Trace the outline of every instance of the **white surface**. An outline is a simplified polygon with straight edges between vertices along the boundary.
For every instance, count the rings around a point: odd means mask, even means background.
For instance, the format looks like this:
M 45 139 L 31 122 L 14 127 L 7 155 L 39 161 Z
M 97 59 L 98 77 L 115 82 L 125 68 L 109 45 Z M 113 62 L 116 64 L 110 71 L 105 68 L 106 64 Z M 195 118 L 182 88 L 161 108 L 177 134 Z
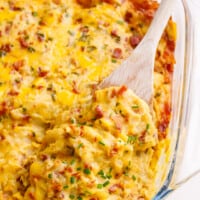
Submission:
M 183 160 L 181 166 L 177 175 L 178 182 L 180 182 L 192 174 L 200 169 L 200 11 L 199 13 L 200 7 L 200 0 L 185 0 L 187 1 L 192 12 L 195 27 L 194 28 L 194 35 L 196 40 L 194 46 L 195 52 L 193 56 L 194 60 L 194 68 L 192 73 L 191 88 L 191 94 L 192 107 L 191 111 L 188 116 L 189 126 L 185 127 L 185 131 L 187 135 L 186 143 Z M 200 200 L 200 174 L 199 174 L 184 184 L 183 184 L 176 190 L 170 194 L 166 200 Z

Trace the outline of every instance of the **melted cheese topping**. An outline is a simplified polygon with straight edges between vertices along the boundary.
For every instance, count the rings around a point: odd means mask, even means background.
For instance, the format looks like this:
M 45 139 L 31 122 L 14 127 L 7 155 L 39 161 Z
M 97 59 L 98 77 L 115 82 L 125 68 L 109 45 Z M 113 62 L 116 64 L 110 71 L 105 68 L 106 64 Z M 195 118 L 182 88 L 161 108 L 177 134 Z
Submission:
M 154 116 L 152 117 L 147 105 L 124 86 L 102 90 L 95 90 L 96 85 L 122 62 L 138 44 L 146 32 L 158 5 L 155 1 L 113 1 L 109 2 L 80 0 L 78 4 L 75 0 L 35 0 L 31 1 L 25 0 L 8 1 L 0 0 L 0 174 L 0 200 L 15 200 L 82 199 L 94 200 L 113 199 L 151 199 L 157 191 L 156 180 L 159 158 L 163 152 L 167 153 L 169 146 L 169 140 L 167 136 L 171 110 L 171 78 L 174 64 L 175 24 L 170 20 L 158 47 L 155 65 L 154 80 Z M 168 161 L 167 155 L 164 162 Z

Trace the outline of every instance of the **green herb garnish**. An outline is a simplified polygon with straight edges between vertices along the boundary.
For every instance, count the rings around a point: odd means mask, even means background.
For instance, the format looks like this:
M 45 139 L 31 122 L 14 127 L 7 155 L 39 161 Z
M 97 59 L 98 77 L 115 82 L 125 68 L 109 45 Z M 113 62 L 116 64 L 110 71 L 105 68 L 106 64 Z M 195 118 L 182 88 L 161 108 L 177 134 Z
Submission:
M 90 169 L 86 168 L 85 168 L 83 172 L 88 175 L 92 173 L 91 172 Z

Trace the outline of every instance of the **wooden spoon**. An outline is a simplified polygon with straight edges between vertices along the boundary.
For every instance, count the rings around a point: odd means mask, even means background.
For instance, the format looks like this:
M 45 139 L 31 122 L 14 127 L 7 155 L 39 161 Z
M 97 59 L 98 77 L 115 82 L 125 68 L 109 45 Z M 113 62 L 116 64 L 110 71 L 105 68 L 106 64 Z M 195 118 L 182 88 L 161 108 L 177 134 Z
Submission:
M 99 84 L 99 88 L 105 88 L 111 86 L 116 86 L 125 85 L 129 88 L 133 90 L 138 96 L 144 100 L 151 106 L 153 94 L 153 77 L 154 63 L 157 46 L 166 25 L 172 13 L 172 10 L 175 0 L 162 0 L 161 4 L 156 12 L 153 20 L 148 31 L 142 40 L 139 44 L 133 51 L 129 57 L 115 70 L 106 78 Z

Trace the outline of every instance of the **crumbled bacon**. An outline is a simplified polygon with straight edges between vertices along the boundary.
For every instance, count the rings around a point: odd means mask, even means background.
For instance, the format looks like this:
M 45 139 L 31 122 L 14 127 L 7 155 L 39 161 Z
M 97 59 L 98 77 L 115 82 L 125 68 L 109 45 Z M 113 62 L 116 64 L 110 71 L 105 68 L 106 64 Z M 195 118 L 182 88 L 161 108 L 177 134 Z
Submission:
M 134 48 L 138 45 L 141 40 L 141 37 L 139 36 L 134 36 L 134 35 L 129 38 L 130 45 Z
M 123 93 L 127 91 L 127 88 L 124 84 L 123 86 L 121 86 L 117 93 L 119 96 L 122 95 L 123 95 Z
M 168 47 L 170 51 L 174 52 L 175 48 L 175 41 L 173 40 L 167 40 L 167 47 Z
M 119 48 L 115 48 L 112 54 L 113 59 L 114 58 L 118 58 L 117 59 L 122 57 L 122 50 Z
M 29 45 L 25 39 L 23 38 L 19 38 L 18 40 L 20 44 L 21 48 L 28 48 L 29 46 Z
M 8 95 L 12 96 L 16 96 L 20 93 L 19 92 L 14 90 L 10 90 L 8 93 Z
M 47 76 L 48 72 L 49 71 L 42 70 L 39 66 L 38 71 L 38 75 L 39 77 L 43 77 Z
M 8 53 L 11 51 L 11 46 L 12 48 L 11 44 L 8 43 L 3 45 L 0 47 L 0 50 L 5 52 Z
M 115 144 L 110 151 L 109 153 L 109 157 L 112 157 L 118 153 L 119 149 Z
M 0 133 L 0 141 L 4 140 L 5 138 L 5 136 Z
M 16 62 L 12 64 L 12 68 L 17 71 L 19 71 L 21 68 L 22 67 L 24 66 L 24 60 L 18 60 L 20 61 L 16 61 Z
M 127 11 L 125 14 L 124 18 L 126 22 L 130 23 L 131 22 L 132 14 L 131 12 Z
M 21 11 L 23 9 L 17 6 L 12 2 L 9 1 L 9 6 L 10 10 L 15 11 Z
M 114 115 L 113 117 L 112 115 L 112 120 L 113 120 L 117 129 L 120 130 L 122 129 L 122 117 L 118 115 Z
M 78 89 L 77 82 L 75 81 L 73 81 L 73 90 L 72 90 L 75 94 L 79 94 L 80 93 Z
M 52 185 L 52 187 L 53 191 L 57 193 L 58 192 L 62 191 L 62 185 L 60 183 L 54 182 Z
M 98 105 L 95 109 L 96 113 L 96 117 L 98 118 L 102 118 L 104 115 L 102 108 Z
M 115 184 L 110 187 L 108 191 L 109 191 L 110 195 L 111 194 L 117 191 L 117 189 L 122 189 L 123 191 L 124 187 L 119 183 L 117 184 Z
M 4 115 L 7 111 L 8 109 L 8 107 L 5 101 L 1 103 L 0 104 L 0 116 Z

